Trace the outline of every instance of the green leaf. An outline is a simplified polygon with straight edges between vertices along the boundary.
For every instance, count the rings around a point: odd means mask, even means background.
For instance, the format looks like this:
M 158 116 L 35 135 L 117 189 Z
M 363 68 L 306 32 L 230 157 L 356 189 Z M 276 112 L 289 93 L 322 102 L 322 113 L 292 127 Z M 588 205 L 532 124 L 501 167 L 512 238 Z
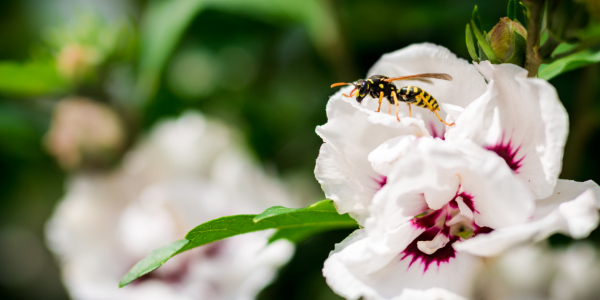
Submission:
M 276 231 L 269 239 L 269 244 L 280 239 L 285 239 L 296 244 L 300 243 L 306 239 L 319 233 L 331 230 L 332 228 L 325 227 L 319 226 L 312 227 L 298 228 L 293 228 L 283 229 Z
M 358 228 L 358 223 L 347 214 L 342 215 L 338 214 L 331 200 L 323 200 L 305 208 L 295 209 L 286 208 L 279 206 L 269 208 L 259 215 L 241 215 L 227 216 L 206 222 L 196 227 L 187 233 L 185 239 L 154 251 L 147 257 L 134 266 L 122 279 L 120 283 L 121 288 L 137 278 L 157 268 L 174 255 L 213 242 L 236 235 L 268 229 L 276 229 L 280 230 L 269 240 L 273 241 L 280 238 L 285 238 L 294 241 L 299 241 L 313 234 L 324 231 L 345 228 Z
M 186 28 L 196 15 L 204 8 L 203 1 L 177 0 L 154 0 L 149 3 L 140 26 L 141 51 L 139 61 L 139 72 L 140 76 L 136 85 L 136 90 L 135 101 L 142 102 L 148 100 L 154 93 L 158 86 L 161 71 L 162 71 Z
M 524 24 L 527 24 L 529 16 L 528 8 L 526 6 L 523 2 L 519 2 L 519 4 L 521 7 L 523 15 L 524 20 Z
M 54 62 L 30 62 L 26 63 L 6 62 L 0 62 L 0 93 L 12 96 L 20 96 L 29 97 L 52 93 L 57 93 L 66 90 L 68 86 L 66 82 L 57 72 Z
M 512 33 L 512 38 L 514 45 L 513 49 L 515 49 L 513 53 L 509 58 L 504 61 L 504 63 L 509 63 L 517 65 L 523 67 L 525 62 L 526 52 L 526 38 L 521 35 L 514 30 Z
M 131 268 L 127 274 L 122 277 L 119 283 L 119 287 L 123 287 L 134 281 L 136 279 L 158 268 L 185 246 L 190 241 L 183 239 L 172 243 L 168 245 L 153 251 L 145 258 L 137 263 Z
M 478 58 L 476 45 L 474 40 L 472 30 L 471 32 L 470 24 L 466 24 L 466 33 L 465 31 L 466 38 L 466 43 L 468 51 L 473 61 L 478 62 L 479 62 L 479 58 Z
M 478 12 L 478 8 L 477 5 L 475 5 L 472 14 L 472 21 L 470 22 L 474 23 L 473 27 L 475 27 L 479 30 L 481 30 L 481 26 L 480 17 Z
M 549 64 L 544 64 L 539 67 L 538 77 L 544 79 L 549 80 L 559 75 L 575 69 L 583 67 L 591 64 L 600 62 L 600 50 L 595 51 L 589 50 L 582 51 L 557 60 Z
M 485 56 L 489 59 L 491 63 L 496 64 L 500 63 L 499 62 L 498 60 L 495 56 L 487 40 L 476 25 L 475 24 L 473 20 L 471 20 L 471 23 L 473 31 L 478 42 L 481 50 L 485 53 Z
M 517 20 L 516 12 L 517 8 L 516 0 L 509 0 L 507 10 L 507 14 L 508 18 L 514 21 L 518 21 Z
M 254 222 L 258 222 L 264 220 L 270 219 L 274 217 L 280 217 L 284 215 L 290 216 L 294 215 L 295 216 L 317 213 L 317 212 L 322 214 L 321 217 L 325 214 L 329 214 L 333 216 L 333 218 L 337 220 L 339 217 L 332 200 L 324 200 L 318 202 L 311 205 L 306 208 L 301 208 L 297 209 L 287 208 L 281 206 L 277 206 L 269 208 L 262 213 L 258 215 L 254 218 Z M 348 217 L 343 219 L 354 220 Z

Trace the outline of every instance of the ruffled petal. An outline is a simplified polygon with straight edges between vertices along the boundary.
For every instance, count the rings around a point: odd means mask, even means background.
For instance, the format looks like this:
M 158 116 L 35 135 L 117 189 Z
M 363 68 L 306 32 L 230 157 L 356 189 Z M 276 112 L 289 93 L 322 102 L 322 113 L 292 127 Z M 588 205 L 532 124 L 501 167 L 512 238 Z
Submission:
M 417 140 L 416 136 L 409 135 L 407 136 L 399 136 L 386 141 L 374 150 L 368 155 L 368 159 L 371 163 L 372 168 L 380 174 L 388 177 L 393 165 L 394 165 L 399 159 L 407 154 L 412 148 L 413 143 Z
M 368 215 L 367 209 L 370 204 L 374 194 L 380 189 L 384 182 L 384 177 L 373 170 L 367 158 L 369 153 L 386 140 L 399 135 L 428 135 L 422 121 L 414 119 L 398 122 L 394 118 L 388 122 L 377 123 L 372 120 L 376 112 L 359 107 L 357 103 L 344 98 L 338 93 L 332 97 L 327 106 L 328 123 L 318 127 L 316 131 L 323 138 L 324 143 L 320 151 L 315 170 L 315 175 L 322 187 L 328 199 L 334 200 L 339 213 L 349 213 L 361 224 Z
M 456 120 L 456 125 L 448 131 L 446 138 L 450 140 L 455 139 L 470 139 L 501 156 L 506 162 L 532 191 L 537 199 L 547 197 L 551 194 L 561 169 L 563 151 L 568 132 L 568 116 L 554 88 L 545 80 L 526 77 L 526 70 L 512 64 L 493 65 L 488 62 L 481 62 L 476 66 L 489 83 L 486 93 L 467 107 Z
M 471 290 L 471 285 L 476 272 L 481 265 L 481 259 L 466 253 L 458 253 L 449 262 L 442 262 L 438 265 L 432 264 L 425 271 L 423 261 L 412 261 L 410 257 L 404 258 L 400 252 L 385 265 L 376 270 L 368 270 L 369 263 L 373 260 L 378 258 L 378 254 L 374 253 L 371 246 L 372 241 L 363 230 L 359 230 L 338 245 L 325 262 L 323 272 L 329 286 L 338 294 L 348 299 L 356 299 L 363 297 L 370 300 L 393 299 L 420 292 L 408 290 L 427 290 L 433 288 L 445 289 L 452 293 L 468 296 Z M 426 296 L 435 292 L 425 291 Z
M 350 272 L 349 268 L 339 259 L 341 256 L 361 258 L 366 249 L 363 243 L 368 242 L 367 235 L 364 229 L 358 229 L 340 243 L 336 245 L 334 250 L 330 253 L 329 258 L 325 260 L 324 264 L 323 273 L 327 283 L 336 293 L 348 299 L 358 299 L 362 296 L 374 296 L 378 294 L 375 290 L 364 283 L 360 279 Z M 345 253 L 340 254 L 344 249 Z
M 467 140 L 452 142 L 429 138 L 420 138 L 411 144 L 397 141 L 400 137 L 385 143 L 371 154 L 385 153 L 390 161 L 396 160 L 388 177 L 386 187 L 379 192 L 376 197 L 385 199 L 378 202 L 391 201 L 398 201 L 411 194 L 423 194 L 430 209 L 439 209 L 455 198 L 459 190 L 468 195 L 473 204 L 474 219 L 478 225 L 499 228 L 522 223 L 531 215 L 534 205 L 532 196 L 527 189 L 514 175 L 501 158 L 494 154 Z
M 494 256 L 515 245 L 530 241 L 540 241 L 555 233 L 561 233 L 569 235 L 574 238 L 584 238 L 597 226 L 599 221 L 598 210 L 600 187 L 594 182 L 590 180 L 582 183 L 566 180 L 559 180 L 553 194 L 548 198 L 538 201 L 534 216 L 526 223 L 497 230 L 487 234 L 479 235 L 463 242 L 455 243 L 454 248 L 459 251 L 463 251 L 480 256 Z
M 386 187 L 377 195 L 379 202 L 392 201 L 400 201 L 409 194 L 423 194 L 429 208 L 438 209 L 450 201 L 455 195 L 460 183 L 459 177 L 455 175 L 455 169 L 468 164 L 467 159 L 448 144 L 438 139 L 424 138 L 416 140 L 409 137 L 400 137 L 387 141 L 375 150 L 370 156 L 374 163 L 374 167 L 380 169 L 385 168 L 384 163 L 388 164 L 387 168 L 391 168 L 387 181 Z M 440 159 L 441 165 L 437 164 Z
M 426 209 L 426 205 L 422 195 L 414 195 L 413 199 L 406 197 L 403 202 L 412 202 L 412 207 L 408 205 L 401 205 L 393 201 L 389 201 L 389 205 L 373 205 L 372 208 L 377 208 L 372 213 L 372 217 L 367 220 L 365 230 L 369 235 L 370 239 L 369 247 L 371 252 L 377 256 L 368 261 L 368 266 L 364 269 L 369 273 L 380 269 L 386 265 L 400 253 L 404 251 L 415 239 L 425 231 L 425 228 L 420 228 L 414 225 L 410 221 L 414 215 L 420 213 Z

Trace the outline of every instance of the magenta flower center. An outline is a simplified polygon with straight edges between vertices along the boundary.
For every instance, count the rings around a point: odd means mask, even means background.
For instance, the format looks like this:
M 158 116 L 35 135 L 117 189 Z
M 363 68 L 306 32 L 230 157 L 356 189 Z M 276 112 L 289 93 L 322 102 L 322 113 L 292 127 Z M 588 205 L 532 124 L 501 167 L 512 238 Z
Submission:
M 423 267 L 424 274 L 428 270 L 430 265 L 434 262 L 438 267 L 443 263 L 448 263 L 451 259 L 455 258 L 456 252 L 452 246 L 457 241 L 461 241 L 472 237 L 478 234 L 483 234 L 491 232 L 491 228 L 478 226 L 473 219 L 473 215 L 479 213 L 476 209 L 472 196 L 465 192 L 457 192 L 454 198 L 440 209 L 436 210 L 429 210 L 413 218 L 411 222 L 413 226 L 421 230 L 425 230 L 417 238 L 410 243 L 402 253 L 401 260 L 410 258 L 409 269 L 418 260 Z

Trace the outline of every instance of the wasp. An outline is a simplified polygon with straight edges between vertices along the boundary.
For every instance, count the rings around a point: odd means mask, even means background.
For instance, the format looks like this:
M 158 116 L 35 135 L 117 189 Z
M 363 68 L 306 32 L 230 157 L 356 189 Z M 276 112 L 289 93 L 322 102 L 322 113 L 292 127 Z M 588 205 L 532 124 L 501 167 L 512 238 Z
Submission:
M 352 97 L 357 92 L 356 100 L 360 104 L 367 95 L 379 100 L 379 104 L 377 112 L 380 112 L 382 100 L 385 96 L 390 104 L 388 112 L 391 114 L 391 106 L 396 105 L 396 117 L 399 122 L 398 109 L 399 102 L 403 102 L 407 103 L 409 110 L 409 117 L 411 117 L 411 104 L 428 109 L 435 114 L 440 121 L 446 125 L 451 126 L 455 123 L 449 124 L 442 120 L 437 111 L 439 111 L 439 105 L 436 99 L 423 89 L 415 86 L 406 86 L 398 89 L 392 81 L 407 80 L 417 80 L 431 82 L 427 79 L 433 79 L 452 80 L 451 75 L 440 73 L 425 73 L 423 74 L 389 78 L 391 77 L 380 75 L 375 75 L 371 76 L 367 79 L 360 79 L 355 83 L 344 83 L 344 82 L 332 84 L 331 88 L 343 85 L 353 85 L 354 88 L 349 95 L 343 94 L 346 97 Z

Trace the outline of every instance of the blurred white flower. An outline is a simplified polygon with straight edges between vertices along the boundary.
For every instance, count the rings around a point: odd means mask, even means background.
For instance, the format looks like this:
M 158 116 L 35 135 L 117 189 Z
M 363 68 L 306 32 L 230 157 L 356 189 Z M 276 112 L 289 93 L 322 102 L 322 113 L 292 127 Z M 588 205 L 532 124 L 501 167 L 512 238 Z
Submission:
M 531 245 L 515 248 L 490 262 L 488 267 L 479 275 L 476 284 L 476 298 L 484 300 L 533 299 L 570 300 L 586 300 L 597 299 L 600 292 L 600 257 L 597 250 L 591 244 L 584 242 L 577 242 L 566 248 L 553 249 L 540 245 Z
M 258 232 L 234 237 L 194 249 L 174 257 L 157 270 L 139 279 L 128 286 L 118 290 L 118 282 L 131 266 L 155 249 L 182 238 L 194 226 L 224 215 L 258 213 L 273 205 L 294 206 L 293 202 L 276 180 L 266 175 L 253 163 L 233 132 L 223 125 L 206 119 L 196 113 L 187 113 L 177 119 L 165 121 L 157 125 L 148 136 L 126 156 L 121 167 L 110 174 L 80 174 L 73 177 L 67 186 L 67 193 L 47 225 L 46 232 L 49 246 L 57 256 L 62 267 L 63 280 L 73 299 L 251 299 L 272 280 L 278 267 L 287 262 L 293 252 L 293 245 L 283 239 L 267 246 L 268 232 Z

